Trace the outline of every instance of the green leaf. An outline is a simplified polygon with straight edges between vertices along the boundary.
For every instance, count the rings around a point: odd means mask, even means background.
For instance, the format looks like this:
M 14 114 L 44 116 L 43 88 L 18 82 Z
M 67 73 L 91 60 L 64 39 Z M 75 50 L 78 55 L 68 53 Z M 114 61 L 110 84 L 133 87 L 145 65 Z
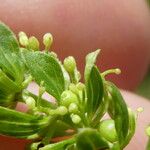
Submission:
M 91 70 L 88 80 L 86 84 L 87 98 L 87 113 L 88 113 L 93 115 L 99 107 L 101 105 L 103 96 L 104 89 L 103 88 L 103 84 L 102 77 L 101 79 L 100 73 L 96 66 L 93 66 L 91 69 Z
M 112 83 L 111 82 L 107 82 L 107 88 L 111 96 L 112 104 L 113 105 L 109 107 L 112 107 L 112 116 L 115 122 L 115 126 L 118 136 L 119 141 L 121 146 L 123 145 L 124 141 L 126 138 L 128 134 L 129 126 L 129 116 L 127 106 L 120 92 L 116 86 Z
M 70 78 L 68 73 L 65 69 L 64 67 L 59 60 L 58 60 L 61 67 L 64 78 L 65 84 L 65 89 L 68 89 L 70 82 Z
M 99 106 L 92 119 L 91 125 L 93 126 L 91 127 L 96 127 L 99 123 L 101 119 L 108 110 L 109 103 L 108 94 L 106 90 L 103 90 L 104 94 L 103 92 L 103 97 L 100 105 Z
M 29 115 L 24 113 L 18 112 L 17 111 L 6 108 L 0 106 L 0 134 L 11 136 L 14 136 L 20 138 L 37 138 L 39 136 L 38 133 L 47 126 L 48 122 L 48 118 L 46 118 L 44 119 Z
M 65 87 L 65 83 L 63 73 L 59 64 L 56 60 L 56 59 L 49 55 L 45 53 L 39 52 L 24 52 L 24 57 L 27 67 L 30 71 L 36 82 L 39 84 L 42 82 L 40 81 L 44 81 L 44 87 L 45 87 L 47 92 L 53 96 L 58 100 L 60 100 L 61 93 L 64 91 Z
M 19 92 L 21 89 L 21 85 L 18 85 L 13 81 L 0 69 L 0 89 L 5 92 L 8 93 L 12 93 L 12 90 L 15 94 L 15 92 Z
M 19 46 L 16 38 L 13 33 L 6 25 L 1 22 L 0 23 L 0 91 L 4 94 L 1 94 L 0 99 L 0 105 L 5 106 L 10 106 L 14 101 L 14 95 L 22 90 L 22 88 L 21 84 L 24 78 L 24 65 L 20 57 L 20 55 Z
M 78 150 L 94 150 L 103 149 L 107 149 L 109 148 L 108 144 L 100 135 L 98 131 L 93 129 L 85 128 L 86 129 L 82 129 L 77 136 L 76 141 L 78 142 L 76 143 L 77 145 Z
M 67 147 L 68 146 L 74 143 L 75 141 L 75 139 L 74 138 L 70 138 L 72 139 L 64 140 L 64 141 L 53 144 L 46 145 L 45 147 L 41 148 L 38 149 L 40 150 L 65 150 Z
M 68 73 L 65 69 L 62 63 L 58 58 L 58 57 L 54 55 L 58 55 L 54 52 L 52 51 L 47 54 L 49 55 L 55 58 L 55 59 L 59 64 L 61 67 L 64 78 L 65 84 L 65 89 L 68 89 L 70 82 L 70 77 Z
M 60 120 L 57 120 L 55 124 L 55 131 L 53 137 L 57 137 L 70 135 L 73 133 L 66 132 L 66 130 L 74 128 L 69 125 L 71 124 L 67 124 L 67 123 Z
M 150 150 L 150 136 L 147 144 L 146 150 Z
M 96 61 L 96 59 L 100 51 L 99 49 L 95 51 L 90 53 L 86 56 L 86 63 L 84 75 L 85 81 L 87 82 L 90 75 L 91 69 L 93 68 L 94 64 Z
M 14 81 L 18 84 L 20 84 L 23 80 L 24 66 L 22 62 L 20 57 L 19 46 L 16 38 L 12 31 L 4 24 L 0 22 L 0 68 L 7 74 L 10 79 Z
M 5 23 L 0 22 L 0 47 L 4 49 L 5 51 L 16 52 L 14 53 L 19 52 L 19 46 L 17 40 L 15 36 L 9 27 L 4 24 Z
M 65 69 L 61 61 L 56 57 L 54 57 L 52 52 L 48 53 L 49 55 L 55 58 L 55 59 L 59 64 L 62 70 L 62 71 L 64 78 L 65 85 L 65 89 L 68 89 L 70 82 L 70 77 L 68 73 Z
M 129 108 L 128 107 L 129 119 L 129 127 L 128 134 L 124 142 L 123 147 L 124 147 L 129 144 L 130 140 L 131 140 L 135 133 L 136 125 L 136 120 L 135 113 Z
M 13 104 L 12 100 L 14 100 L 15 94 L 14 93 L 10 94 L 8 94 L 0 89 L 0 106 L 5 106 L 9 107 L 10 106 Z
M 113 142 L 112 148 L 111 146 L 110 150 L 120 150 L 120 146 L 118 142 L 114 143 Z

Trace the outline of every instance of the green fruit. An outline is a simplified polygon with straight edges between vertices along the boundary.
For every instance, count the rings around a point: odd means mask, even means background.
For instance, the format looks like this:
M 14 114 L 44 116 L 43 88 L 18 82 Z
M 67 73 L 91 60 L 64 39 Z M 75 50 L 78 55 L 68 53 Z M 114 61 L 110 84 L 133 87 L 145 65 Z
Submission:
M 117 135 L 115 127 L 115 123 L 114 120 L 108 119 L 109 120 L 105 120 L 100 123 L 99 127 L 99 131 L 102 136 L 107 140 L 110 142 L 112 142 L 112 143 L 117 141 Z

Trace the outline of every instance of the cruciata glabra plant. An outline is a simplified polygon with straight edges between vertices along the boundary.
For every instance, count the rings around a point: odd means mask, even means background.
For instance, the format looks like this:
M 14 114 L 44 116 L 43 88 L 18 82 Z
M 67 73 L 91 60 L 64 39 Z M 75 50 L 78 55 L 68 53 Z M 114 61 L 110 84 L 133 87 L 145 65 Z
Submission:
M 111 82 L 106 80 L 105 76 L 110 73 L 120 74 L 120 69 L 112 69 L 101 73 L 95 63 L 99 50 L 89 53 L 86 57 L 86 62 L 84 74 L 84 83 L 80 81 L 81 76 L 79 71 L 78 71 L 74 57 L 70 56 L 64 59 L 63 64 L 57 57 L 56 53 L 49 51 L 51 45 L 53 41 L 53 36 L 49 33 L 45 34 L 43 38 L 43 43 L 45 47 L 44 51 L 39 51 L 39 42 L 36 37 L 32 36 L 28 38 L 24 32 L 19 32 L 19 42 L 11 30 L 4 24 L 0 22 L 0 134 L 8 136 L 12 136 L 18 138 L 33 139 L 32 143 L 28 145 L 28 149 L 35 150 L 121 150 L 126 147 L 134 134 L 136 125 L 136 114 L 129 108 L 127 106 L 118 88 Z M 39 85 L 39 91 L 38 96 L 27 89 L 28 85 L 33 81 Z M 25 113 L 16 111 L 15 109 L 17 102 L 22 102 L 28 106 L 28 111 Z M 55 103 L 48 101 L 42 97 L 45 92 L 49 93 L 51 95 L 56 99 Z M 66 137 L 59 141 L 54 141 L 54 137 Z M 103 116 L 107 114 L 107 119 Z

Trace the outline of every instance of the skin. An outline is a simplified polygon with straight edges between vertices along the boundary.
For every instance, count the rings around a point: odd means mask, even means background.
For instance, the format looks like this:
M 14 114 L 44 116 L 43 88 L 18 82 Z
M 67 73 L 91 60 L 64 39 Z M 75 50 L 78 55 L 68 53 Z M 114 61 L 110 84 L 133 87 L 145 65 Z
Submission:
M 122 70 L 122 74 L 118 77 L 110 76 L 119 87 L 126 89 L 135 89 L 142 80 L 149 66 L 150 58 L 150 32 L 149 28 L 150 24 L 150 11 L 146 2 L 146 0 L 110 0 L 112 1 L 104 0 L 66 0 L 43 0 L 28 0 L 24 1 L 16 0 L 0 0 L 0 20 L 4 21 L 7 24 L 17 33 L 22 30 L 28 33 L 28 35 L 36 35 L 40 40 L 45 32 L 51 32 L 54 37 L 54 44 L 52 48 L 57 52 L 61 58 L 63 58 L 68 55 L 73 55 L 78 61 L 78 66 L 83 73 L 83 65 L 85 54 L 98 48 L 102 49 L 101 57 L 98 60 L 98 65 L 102 71 L 106 69 L 118 67 Z
M 78 61 L 79 68 L 83 71 L 82 66 L 85 55 L 92 50 L 99 48 L 103 49 L 101 59 L 98 59 L 98 65 L 103 70 L 114 67 L 118 67 L 122 69 L 122 75 L 117 77 L 113 75 L 113 79 L 118 86 L 127 89 L 133 89 L 137 87 L 142 80 L 149 66 L 150 58 L 150 32 L 149 28 L 150 24 L 150 15 L 148 6 L 144 0 L 113 0 L 109 1 L 103 0 L 100 1 L 96 0 L 91 1 L 89 0 L 81 0 L 83 1 L 75 0 L 61 0 L 56 1 L 42 0 L 28 0 L 24 1 L 16 0 L 8 0 L 4 1 L 0 0 L 0 20 L 5 22 L 8 25 L 17 33 L 22 30 L 28 33 L 28 35 L 35 35 L 41 40 L 44 32 L 51 32 L 54 36 L 54 44 L 52 48 L 63 58 L 68 55 L 73 55 Z M 135 109 L 140 106 L 144 107 L 144 112 L 139 115 L 137 131 L 133 139 L 126 149 L 127 150 L 143 150 L 147 140 L 144 133 L 144 129 L 150 121 L 148 114 L 150 113 L 150 103 L 145 99 L 129 92 L 123 91 L 123 94 L 129 106 Z M 10 150 L 8 149 L 21 150 L 27 141 L 0 136 L 0 149 Z M 19 106 L 19 110 L 25 110 L 23 106 Z

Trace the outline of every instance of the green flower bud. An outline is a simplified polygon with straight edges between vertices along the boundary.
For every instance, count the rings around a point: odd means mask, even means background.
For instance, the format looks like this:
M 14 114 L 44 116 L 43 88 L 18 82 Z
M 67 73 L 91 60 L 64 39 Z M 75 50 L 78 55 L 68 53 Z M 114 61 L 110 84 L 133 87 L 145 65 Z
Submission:
M 76 73 L 76 77 L 78 82 L 81 78 L 81 74 L 77 69 Z
M 116 132 L 114 120 L 110 119 L 109 120 L 105 120 L 100 123 L 99 127 L 99 131 L 102 136 L 107 140 L 111 142 L 116 142 L 117 140 L 117 132 Z
M 49 114 L 52 115 L 59 115 L 63 116 L 63 115 L 67 114 L 68 111 L 66 107 L 65 106 L 62 106 L 58 107 L 59 108 L 52 110 L 54 109 L 50 110 L 49 109 Z
M 51 33 L 46 33 L 43 37 L 43 43 L 45 46 L 45 50 L 49 50 L 49 49 L 51 46 L 53 42 L 53 37 Z
M 56 109 L 57 110 L 57 114 L 62 115 L 62 116 L 66 114 L 67 114 L 68 111 L 66 107 L 65 106 L 61 106 Z
M 78 107 L 76 103 L 71 103 L 69 106 L 69 112 L 72 113 L 78 113 Z
M 61 95 L 61 99 L 60 104 L 64 106 L 69 107 L 70 104 L 73 103 L 78 103 L 78 99 L 76 95 L 71 91 L 69 90 L 64 91 Z
M 80 83 L 76 83 L 78 84 L 76 85 L 78 89 L 82 91 L 83 89 L 84 91 L 85 85 L 83 83 L 79 82 Z
M 80 93 L 79 92 L 79 91 L 76 85 L 72 83 L 69 85 L 69 90 L 76 94 Z
M 52 57 L 57 58 L 57 54 L 55 52 L 51 51 L 50 54 Z
M 35 100 L 33 99 L 35 98 L 29 97 L 25 100 L 26 105 L 27 104 L 29 108 L 30 109 L 34 109 L 36 104 Z
M 75 124 L 79 124 L 81 121 L 81 120 L 80 116 L 75 114 L 71 114 L 71 118 L 73 123 Z
M 30 49 L 34 50 L 36 50 L 34 51 L 39 50 L 39 42 L 37 38 L 33 36 L 32 35 L 29 39 L 29 45 L 28 45 Z
M 21 31 L 18 33 L 19 38 L 21 36 L 27 36 L 25 32 Z
M 20 31 L 18 35 L 19 37 L 19 41 L 21 45 L 26 47 L 27 45 L 28 47 L 29 42 L 28 38 L 26 34 L 27 33 L 25 33 L 21 31 L 21 33 Z
M 64 64 L 63 63 L 64 67 L 68 73 L 73 73 L 76 67 L 76 62 L 74 58 L 75 57 L 70 56 L 66 58 L 65 57 Z

